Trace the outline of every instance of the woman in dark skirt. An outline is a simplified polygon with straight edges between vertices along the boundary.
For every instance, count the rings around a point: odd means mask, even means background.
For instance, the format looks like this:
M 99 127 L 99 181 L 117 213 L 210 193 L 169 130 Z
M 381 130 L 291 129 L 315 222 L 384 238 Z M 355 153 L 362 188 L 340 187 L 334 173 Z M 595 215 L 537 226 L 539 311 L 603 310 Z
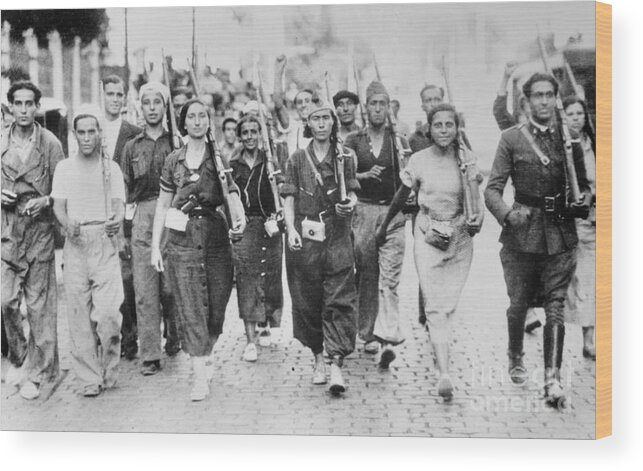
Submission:
M 275 217 L 276 207 L 269 179 L 269 172 L 266 152 L 259 148 L 261 125 L 258 119 L 248 114 L 237 124 L 237 135 L 242 145 L 233 152 L 230 159 L 233 177 L 241 191 L 241 198 L 247 218 L 247 223 L 243 239 L 233 246 L 233 256 L 236 272 L 238 306 L 240 318 L 244 321 L 247 343 L 243 355 L 243 360 L 253 362 L 257 360 L 256 340 L 257 336 L 256 327 L 260 326 L 259 343 L 263 346 L 270 346 L 270 327 L 280 327 L 283 303 L 282 276 L 282 265 L 283 243 L 281 233 L 276 231 Z M 271 235 L 267 234 L 272 226 Z
M 222 330 L 226 308 L 232 289 L 233 268 L 230 241 L 240 238 L 245 224 L 241 222 L 239 226 L 229 231 L 225 218 L 216 208 L 225 202 L 212 155 L 206 142 L 206 137 L 210 124 L 206 105 L 196 98 L 187 102 L 182 109 L 180 117 L 180 128 L 186 131 L 189 137 L 187 145 L 169 155 L 166 159 L 160 181 L 161 190 L 156 211 L 153 230 L 151 262 L 159 272 L 166 269 L 177 302 L 182 348 L 192 359 L 194 382 L 190 398 L 194 401 L 203 400 L 208 395 L 211 373 L 205 365 Z M 168 266 L 164 267 L 160 246 L 164 226 L 168 228 L 168 238 L 166 249 Z

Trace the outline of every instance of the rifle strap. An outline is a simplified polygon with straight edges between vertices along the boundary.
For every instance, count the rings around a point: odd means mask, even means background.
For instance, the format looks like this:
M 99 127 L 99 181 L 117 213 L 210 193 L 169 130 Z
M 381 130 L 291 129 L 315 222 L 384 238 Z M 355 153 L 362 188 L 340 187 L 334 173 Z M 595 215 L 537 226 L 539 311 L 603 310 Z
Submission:
M 525 125 L 521 124 L 519 128 L 521 132 L 528 142 L 540 160 L 543 165 L 546 166 L 550 164 L 550 158 L 546 156 L 536 143 L 533 137 Z
M 324 182 L 322 177 L 313 161 L 312 156 L 311 156 L 308 148 L 305 148 L 304 151 L 305 155 L 313 173 L 314 173 L 315 179 L 319 186 L 322 188 L 324 187 Z

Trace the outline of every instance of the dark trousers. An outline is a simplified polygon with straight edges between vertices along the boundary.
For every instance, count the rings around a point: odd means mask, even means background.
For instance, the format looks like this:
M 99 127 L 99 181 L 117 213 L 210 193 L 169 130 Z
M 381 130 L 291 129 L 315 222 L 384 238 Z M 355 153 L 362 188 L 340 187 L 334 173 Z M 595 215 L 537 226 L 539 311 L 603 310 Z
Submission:
M 503 246 L 500 253 L 510 305 L 507 311 L 509 342 L 509 352 L 515 354 L 521 354 L 523 349 L 524 327 L 527 309 L 531 306 L 536 295 L 542 290 L 543 302 L 546 318 L 546 325 L 553 326 L 559 325 L 564 327 L 564 313 L 566 293 L 572 277 L 576 268 L 576 253 L 574 249 L 553 255 L 518 252 Z
M 350 220 L 336 217 L 326 219 L 326 241 L 320 242 L 303 239 L 303 247 L 298 251 L 291 251 L 289 255 L 290 263 L 287 269 L 292 270 L 290 277 L 294 336 L 315 354 L 321 353 L 325 347 L 328 354 L 332 357 L 345 357 L 354 350 L 357 330 L 357 295 L 354 268 L 354 258 L 350 232 Z M 297 228 L 301 231 L 301 218 L 296 223 Z
M 124 300 L 120 308 L 122 316 L 121 339 L 121 350 L 125 356 L 134 356 L 138 350 L 137 341 L 138 334 L 137 329 L 135 294 L 134 288 L 131 257 L 126 259 L 122 257 L 120 261 L 124 295 Z

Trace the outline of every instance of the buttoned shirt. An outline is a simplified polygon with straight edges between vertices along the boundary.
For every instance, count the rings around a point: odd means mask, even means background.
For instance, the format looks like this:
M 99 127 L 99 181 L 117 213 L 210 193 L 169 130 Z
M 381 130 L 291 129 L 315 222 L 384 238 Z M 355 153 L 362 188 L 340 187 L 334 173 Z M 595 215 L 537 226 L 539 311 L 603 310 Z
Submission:
M 285 182 L 280 191 L 281 197 L 295 196 L 295 213 L 301 217 L 317 218 L 322 211 L 333 210 L 335 204 L 340 201 L 336 170 L 335 148 L 330 146 L 328 152 L 321 161 L 315 156 L 312 141 L 307 147 L 312 165 L 306 155 L 306 150 L 302 149 L 295 151 L 288 161 L 286 167 Z M 344 159 L 344 176 L 347 192 L 360 190 L 360 185 L 356 178 L 354 159 L 354 152 L 348 148 L 344 148 L 351 156 Z M 315 176 L 315 170 L 319 173 L 323 181 L 323 186 L 318 182 Z
M 161 190 L 172 193 L 174 197 L 171 206 L 179 210 L 187 202 L 190 195 L 194 195 L 204 210 L 213 218 L 216 214 L 216 208 L 224 203 L 222 191 L 215 165 L 207 147 L 202 160 L 198 168 L 193 170 L 188 167 L 185 159 L 187 147 L 186 146 L 167 155 L 160 179 L 160 186 Z
M 36 126 L 34 126 L 31 134 L 28 139 L 24 140 L 22 139 L 18 139 L 15 135 L 15 127 L 12 127 L 10 131 L 9 147 L 15 150 L 18 155 L 24 164 L 29 156 L 29 155 L 35 144 L 36 136 Z
M 237 184 L 241 191 L 241 199 L 247 216 L 260 216 L 267 217 L 275 212 L 275 204 L 271 186 L 269 181 L 268 168 L 265 154 L 262 150 L 258 150 L 255 160 L 251 168 L 244 157 L 243 148 L 235 150 L 231 157 L 230 162 L 233 178 Z M 277 184 L 281 183 L 285 180 L 282 174 L 278 174 L 275 178 Z M 274 164 L 275 170 L 279 169 L 278 164 Z
M 524 252 L 554 255 L 574 248 L 578 241 L 573 220 L 561 220 L 546 213 L 542 207 L 528 207 L 532 215 L 525 225 L 520 227 L 511 227 L 504 225 L 506 216 L 513 209 L 503 201 L 503 193 L 507 182 L 510 177 L 517 192 L 530 198 L 540 199 L 558 195 L 565 195 L 566 170 L 565 153 L 562 136 L 557 128 L 539 125 L 530 122 L 526 125 L 528 131 L 534 138 L 535 144 L 551 161 L 545 166 L 521 130 L 523 125 L 514 126 L 502 133 L 485 193 L 486 205 L 499 222 L 504 226 L 500 239 L 503 244 L 513 250 Z M 572 142 L 572 149 L 579 187 L 582 192 L 590 192 L 583 157 L 583 152 L 579 142 L 576 140 Z M 520 203 L 514 203 L 514 208 L 519 207 Z
M 127 202 L 132 203 L 145 201 L 157 198 L 160 190 L 159 183 L 164 164 L 167 157 L 172 151 L 171 136 L 168 132 L 165 132 L 155 140 L 144 130 L 124 146 L 121 161 L 121 165 L 127 190 Z

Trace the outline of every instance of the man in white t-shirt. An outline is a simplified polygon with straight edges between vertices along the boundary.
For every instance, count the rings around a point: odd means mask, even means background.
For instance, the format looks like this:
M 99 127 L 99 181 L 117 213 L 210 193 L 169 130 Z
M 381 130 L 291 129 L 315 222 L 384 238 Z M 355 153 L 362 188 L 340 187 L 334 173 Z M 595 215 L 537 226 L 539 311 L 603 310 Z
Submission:
M 117 380 L 117 368 L 120 358 L 120 332 L 122 319 L 119 309 L 124 297 L 120 270 L 118 245 L 119 232 L 124 216 L 125 193 L 123 176 L 119 167 L 113 160 L 102 160 L 99 112 L 87 111 L 76 116 L 73 121 L 73 129 L 78 145 L 78 154 L 60 162 L 55 171 L 51 196 L 54 200 L 54 212 L 66 235 L 64 251 L 64 285 L 68 309 L 67 316 L 70 329 L 73 368 L 87 398 L 99 395 L 102 389 L 113 387 Z
M 304 137 L 304 130 L 309 112 L 309 107 L 313 96 L 313 92 L 307 88 L 297 93 L 294 102 L 298 117 L 296 122 L 291 122 L 288 128 L 282 131 L 285 135 L 288 146 L 288 150 L 291 156 L 296 151 L 300 149 L 305 149 L 311 141 L 311 138 Z

